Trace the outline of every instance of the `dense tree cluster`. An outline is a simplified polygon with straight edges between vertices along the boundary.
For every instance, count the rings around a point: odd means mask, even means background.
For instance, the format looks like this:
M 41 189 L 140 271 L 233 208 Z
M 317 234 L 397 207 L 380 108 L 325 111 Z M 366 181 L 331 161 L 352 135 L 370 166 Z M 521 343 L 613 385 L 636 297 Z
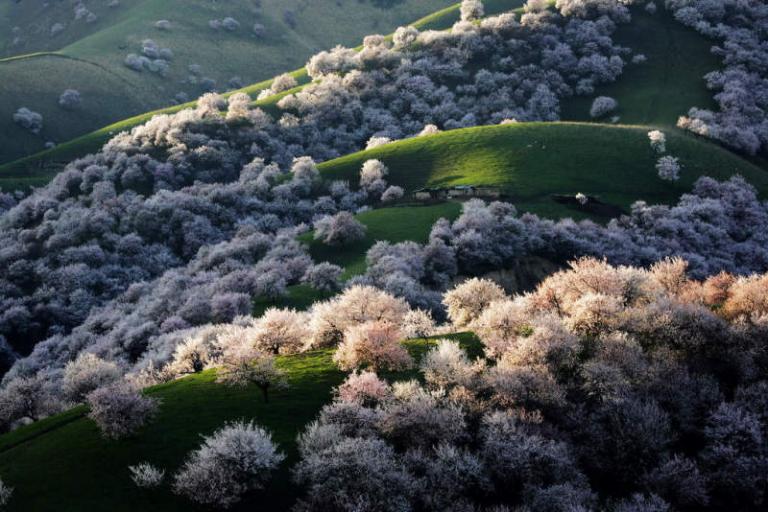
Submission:
M 174 59 L 172 49 L 160 47 L 156 42 L 151 39 L 147 39 L 142 42 L 142 49 L 141 56 L 133 53 L 127 55 L 125 59 L 124 64 L 131 69 L 138 72 L 147 71 L 164 76 L 167 74 L 170 65 L 170 61 Z
M 715 97 L 720 109 L 715 112 L 695 107 L 679 121 L 679 125 L 696 133 L 719 140 L 728 145 L 754 155 L 768 148 L 768 68 L 766 60 L 765 34 L 768 30 L 768 7 L 761 0 L 665 0 L 666 7 L 673 12 L 676 19 L 701 33 L 718 41 L 712 51 L 723 59 L 724 69 L 712 72 L 705 76 L 709 88 L 716 92 Z
M 452 223 L 442 219 L 434 225 L 427 244 L 378 242 L 367 254 L 368 273 L 352 282 L 376 286 L 403 298 L 415 307 L 430 309 L 440 316 L 442 311 L 440 294 L 434 290 L 443 290 L 458 276 L 481 275 L 490 271 L 514 268 L 519 261 L 530 256 L 541 256 L 561 264 L 576 256 L 590 255 L 605 258 L 611 263 L 648 266 L 667 257 L 680 256 L 689 261 L 692 276 L 703 277 L 726 271 L 738 274 L 766 271 L 768 264 L 768 204 L 760 200 L 755 189 L 738 176 L 724 182 L 700 178 L 691 193 L 683 195 L 675 206 L 649 205 L 641 201 L 632 206 L 631 213 L 603 225 L 589 221 L 575 222 L 569 219 L 554 222 L 529 214 L 518 215 L 512 204 L 498 202 L 488 204 L 478 199 L 464 203 L 462 215 Z M 471 291 L 468 296 L 481 292 Z
M 404 511 L 579 510 L 640 511 L 764 509 L 768 484 L 768 414 L 765 342 L 768 330 L 767 274 L 741 277 L 723 273 L 700 282 L 689 279 L 683 259 L 663 260 L 649 269 L 613 266 L 599 260 L 583 259 L 547 279 L 534 292 L 513 298 L 501 294 L 486 308 L 483 294 L 469 323 L 484 343 L 485 357 L 472 361 L 455 341 L 442 340 L 420 360 L 424 382 L 386 382 L 370 371 L 352 374 L 298 440 L 302 459 L 294 471 L 296 481 L 307 489 L 298 511 Z M 464 315 L 455 329 L 466 329 Z

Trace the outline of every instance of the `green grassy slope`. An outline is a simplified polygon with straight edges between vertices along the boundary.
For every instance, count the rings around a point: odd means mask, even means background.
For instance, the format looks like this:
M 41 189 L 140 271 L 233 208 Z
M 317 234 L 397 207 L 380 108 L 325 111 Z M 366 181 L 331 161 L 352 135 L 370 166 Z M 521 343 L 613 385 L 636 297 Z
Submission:
M 231 78 L 238 76 L 247 84 L 266 79 L 281 72 L 301 66 L 312 53 L 339 44 L 356 44 L 364 35 L 377 32 L 389 32 L 398 26 L 450 5 L 455 0 L 404 0 L 386 3 L 369 0 L 339 0 L 332 2 L 310 2 L 306 0 L 262 0 L 260 9 L 253 0 L 230 0 L 224 3 L 205 0 L 124 0 L 118 7 L 110 9 L 104 1 L 85 3 L 99 18 L 94 24 L 74 19 L 71 2 L 50 2 L 46 9 L 38 2 L 12 2 L 0 12 L 0 58 L 20 56 L 48 50 L 77 60 L 64 61 L 56 58 L 29 57 L 0 61 L 0 80 L 3 84 L 3 93 L 0 97 L 0 131 L 5 137 L 0 143 L 0 162 L 7 162 L 42 149 L 46 141 L 63 142 L 117 120 L 172 104 L 171 99 L 181 90 L 193 98 L 203 93 L 199 85 L 187 83 L 189 64 L 201 64 L 203 76 L 215 79 L 219 88 L 224 88 Z M 148 38 L 175 52 L 168 76 L 164 78 L 148 72 L 137 73 L 125 67 L 123 61 L 128 53 L 141 53 L 141 41 Z M 38 137 L 12 124 L 11 114 L 22 105 L 44 114 L 45 127 Z M 83 93 L 83 105 L 79 113 L 69 113 L 55 106 L 58 97 L 65 88 L 75 88 Z M 242 24 L 235 32 L 209 29 L 208 20 L 232 16 Z M 255 22 L 266 26 L 266 35 L 258 40 L 251 31 Z M 170 20 L 173 27 L 168 31 L 159 31 L 153 24 L 160 19 Z M 53 38 L 49 28 L 56 22 L 64 22 L 67 28 Z M 296 12 L 296 28 L 289 27 L 284 18 L 285 11 Z M 17 37 L 11 29 L 16 26 L 21 29 Z M 11 44 L 18 37 L 22 38 L 20 44 Z
M 530 123 L 462 129 L 401 141 L 339 158 L 319 165 L 324 178 L 354 180 L 365 159 L 378 158 L 390 168 L 389 181 L 411 191 L 426 186 L 450 186 L 464 184 L 497 186 L 521 209 L 552 217 L 573 216 L 575 212 L 553 201 L 551 195 L 585 193 L 624 208 L 639 199 L 654 203 L 673 203 L 701 174 L 723 179 L 738 173 L 746 177 L 764 195 L 768 194 L 768 173 L 746 160 L 708 141 L 676 131 L 667 131 L 669 153 L 679 157 L 684 168 L 679 183 L 669 183 L 658 178 L 655 168 L 657 156 L 651 149 L 647 137 L 648 127 L 622 126 L 564 122 L 560 123 Z
M 50 150 L 46 150 L 0 165 L 0 186 L 7 189 L 42 185 L 66 163 L 80 156 L 96 151 L 116 133 L 126 130 L 145 122 L 155 115 L 163 113 L 171 113 L 195 104 L 189 103 L 184 105 L 149 111 L 143 110 L 144 114 L 139 114 L 69 140 Z M 458 19 L 458 3 L 418 19 L 412 24 L 422 29 L 445 29 Z M 486 0 L 486 13 L 494 14 L 518 7 L 524 0 Z M 20 147 L 28 148 L 30 144 L 40 146 L 42 139 L 23 132 L 17 127 L 8 125 L 9 133 L 13 133 Z M 262 90 L 270 86 L 271 78 L 245 87 L 243 91 L 254 97 Z M 48 104 L 41 107 L 40 112 L 45 116 L 45 109 L 61 112 L 56 105 L 57 94 L 55 99 L 48 98 Z M 305 69 L 301 68 L 292 73 L 300 83 L 306 83 L 308 79 Z M 10 122 L 10 113 L 4 118 L 1 98 L 0 100 L 0 129 L 4 128 L 3 123 Z M 116 105 L 125 100 L 126 94 L 118 93 L 113 100 Z M 29 91 L 18 91 L 19 97 L 29 97 Z M 121 67 L 120 72 L 127 72 L 130 79 L 135 73 Z M 3 76 L 3 65 L 0 59 L 0 80 Z M 3 158 L 0 150 L 0 163 L 9 161 Z M 21 154 L 29 154 L 28 149 L 23 149 Z M 160 38 L 155 38 L 156 42 L 161 43 Z M 281 66 L 280 70 L 287 69 Z
M 215 371 L 209 371 L 150 389 L 147 393 L 162 400 L 159 416 L 133 438 L 119 441 L 104 441 L 93 423 L 83 416 L 85 409 L 80 408 L 0 437 L 0 474 L 7 484 L 16 488 L 14 496 L 8 507 L 8 512 L 136 512 L 165 512 L 203 510 L 172 494 L 167 481 L 159 490 L 138 490 L 130 480 L 127 466 L 146 461 L 165 468 L 171 473 L 181 465 L 187 452 L 200 444 L 200 435 L 208 435 L 226 422 L 239 419 L 252 419 L 272 432 L 273 437 L 287 457 L 265 492 L 252 493 L 234 511 L 259 510 L 281 512 L 287 510 L 297 497 L 297 489 L 290 484 L 290 467 L 298 461 L 295 437 L 316 415 L 324 404 L 330 401 L 332 388 L 341 382 L 345 375 L 333 366 L 331 349 L 279 358 L 279 365 L 288 372 L 290 389 L 274 393 L 269 404 L 264 403 L 257 388 L 229 388 L 215 383 Z M 474 356 L 480 355 L 479 344 L 472 335 L 455 335 Z M 406 344 L 416 358 L 425 352 L 432 341 L 415 340 Z M 414 377 L 414 371 L 384 375 L 391 380 Z
M 641 8 L 635 8 L 632 22 L 619 27 L 614 39 L 618 44 L 632 49 L 633 54 L 644 54 L 648 60 L 641 64 L 628 63 L 618 81 L 597 88 L 595 95 L 604 95 L 613 97 L 619 101 L 619 109 L 616 113 L 624 124 L 675 126 L 679 116 L 686 114 L 691 107 L 716 108 L 711 91 L 707 90 L 703 75 L 722 67 L 719 59 L 710 52 L 712 42 L 689 28 L 684 26 L 663 11 L 651 16 Z M 565 120 L 588 120 L 592 97 L 577 97 L 564 102 L 561 117 Z

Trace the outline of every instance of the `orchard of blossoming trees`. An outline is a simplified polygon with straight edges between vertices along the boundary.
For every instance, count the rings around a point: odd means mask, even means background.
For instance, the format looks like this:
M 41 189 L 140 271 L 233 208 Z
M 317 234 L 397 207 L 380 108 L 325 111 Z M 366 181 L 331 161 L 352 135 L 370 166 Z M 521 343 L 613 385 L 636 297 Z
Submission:
M 343 183 L 320 183 L 309 159 L 322 160 L 361 149 L 371 137 L 399 138 L 421 134 L 427 124 L 448 128 L 500 122 L 505 119 L 557 120 L 559 97 L 592 93 L 597 83 L 614 80 L 621 72 L 627 50 L 613 44 L 610 36 L 619 22 L 628 21 L 628 9 L 618 2 L 611 9 L 581 10 L 565 15 L 531 6 L 521 19 L 512 14 L 457 23 L 451 30 L 419 32 L 411 27 L 398 30 L 392 44 L 378 36 L 367 37 L 361 53 L 340 48 L 318 54 L 307 65 L 315 83 L 280 100 L 277 118 L 250 107 L 247 95 L 235 94 L 226 101 L 215 94 L 202 97 L 196 108 L 156 117 L 145 125 L 115 137 L 98 153 L 72 163 L 52 181 L 15 206 L 3 196 L 1 208 L 9 208 L 0 219 L 0 334 L 17 353 L 26 354 L 40 341 L 39 353 L 17 367 L 12 374 L 31 374 L 43 367 L 60 368 L 86 347 L 133 365 L 154 343 L 156 337 L 205 322 L 229 320 L 245 312 L 249 296 L 279 296 L 287 285 L 301 280 L 311 264 L 299 245 L 292 242 L 296 227 L 342 211 L 353 211 L 384 193 L 387 201 L 401 193 L 384 187 L 383 179 L 368 180 L 375 168 L 365 172 L 361 188 L 353 190 Z M 477 6 L 467 11 L 471 17 L 479 13 Z
M 339 343 L 334 361 L 351 374 L 297 439 L 301 458 L 291 472 L 303 491 L 296 510 L 338 511 L 359 510 L 556 510 L 721 510 L 728 506 L 747 511 L 763 509 L 767 487 L 768 355 L 765 349 L 768 332 L 768 273 L 741 277 L 723 272 L 702 281 L 690 278 L 685 260 L 667 258 L 646 269 L 584 258 L 548 278 L 529 294 L 509 297 L 493 282 L 477 278 L 460 283 L 443 296 L 450 320 L 438 329 L 445 334 L 472 329 L 480 338 L 484 355 L 471 359 L 455 340 L 440 339 L 417 361 L 399 344 L 399 332 L 413 321 L 405 302 L 375 288 L 353 287 L 326 303 L 318 303 L 301 322 L 287 313 L 278 317 L 287 326 L 309 325 L 305 346 L 292 346 L 289 353 Z M 268 487 L 273 472 L 285 459 L 268 431 L 250 422 L 226 425 L 203 442 L 174 474 L 173 491 L 194 501 L 223 508 L 238 502 L 247 491 Z M 254 377 L 276 383 L 282 378 L 255 343 L 253 323 L 240 318 L 236 323 L 202 328 L 188 334 L 187 343 L 198 347 L 199 368 L 185 367 L 191 352 L 183 349 L 152 375 L 131 375 L 132 380 L 168 380 L 184 372 L 218 365 L 222 385 Z M 127 435 L 143 422 L 150 421 L 158 405 L 134 392 L 132 383 L 110 384 L 89 395 L 93 417 L 108 438 Z M 145 488 L 159 485 L 167 469 L 144 464 L 130 468 L 134 483 Z M 374 372 L 416 366 L 424 379 L 388 382 Z M 287 327 L 279 329 L 288 344 L 295 334 Z M 27 401 L 39 400 L 40 394 L 29 394 Z M 265 317 L 279 324 L 274 311 Z M 254 357 L 239 359 L 249 349 Z
M 529 214 L 518 215 L 513 205 L 499 202 L 487 203 L 477 199 L 464 203 L 462 215 L 452 223 L 442 219 L 434 225 L 427 244 L 422 245 L 411 242 L 396 244 L 378 242 L 367 254 L 368 269 L 365 275 L 352 279 L 353 283 L 372 285 L 402 297 L 415 307 L 430 309 L 439 317 L 443 314 L 439 294 L 458 276 L 480 275 L 491 271 L 511 268 L 522 259 L 531 256 L 539 256 L 563 263 L 574 256 L 587 255 L 602 257 L 615 264 L 649 265 L 666 257 L 681 256 L 689 262 L 691 275 L 704 277 L 724 271 L 740 274 L 764 271 L 768 266 L 768 204 L 758 198 L 756 191 L 741 178 L 735 177 L 725 183 L 702 177 L 696 184 L 692 192 L 683 196 L 675 206 L 654 206 L 641 202 L 634 204 L 630 215 L 611 221 L 607 226 L 588 221 L 577 223 L 569 219 L 555 222 Z
M 768 415 L 765 342 L 768 331 L 767 275 L 739 278 L 725 272 L 704 281 L 690 280 L 684 260 L 666 259 L 647 270 L 612 265 L 585 258 L 549 278 L 530 294 L 509 298 L 490 281 L 468 281 L 444 296 L 455 329 L 474 328 L 484 344 L 486 358 L 471 360 L 455 341 L 441 340 L 420 362 L 425 384 L 414 381 L 388 383 L 370 372 L 353 373 L 338 390 L 336 401 L 325 407 L 299 438 L 302 460 L 295 469 L 296 480 L 308 489 L 298 510 L 349 511 L 352 503 L 364 510 L 573 510 L 649 511 L 738 509 L 757 510 L 765 505 L 768 463 L 766 422 Z
M 361 229 L 346 213 L 387 197 L 386 168 L 378 161 L 365 162 L 358 188 L 343 182 L 323 183 L 311 157 L 325 159 L 362 147 L 372 137 L 396 138 L 420 134 L 428 124 L 448 128 L 516 119 L 557 119 L 557 97 L 592 93 L 594 84 L 615 79 L 622 69 L 625 50 L 612 44 L 610 36 L 617 24 L 630 19 L 624 2 L 606 1 L 558 2 L 559 13 L 532 2 L 519 20 L 511 14 L 460 23 L 444 33 L 400 28 L 391 43 L 371 35 L 360 53 L 339 48 L 316 55 L 307 66 L 316 83 L 281 100 L 278 119 L 250 107 L 247 95 L 203 96 L 195 109 L 158 117 L 128 133 L 118 135 L 99 153 L 74 162 L 48 185 L 18 203 L 12 195 L 0 195 L 5 212 L 0 219 L 0 349 L 4 366 L 23 355 L 4 378 L 4 387 L 19 378 L 44 380 L 56 391 L 65 366 L 85 350 L 117 364 L 124 372 L 167 362 L 190 329 L 210 323 L 226 322 L 249 312 L 252 297 L 279 297 L 290 284 L 305 282 L 326 290 L 337 288 L 340 270 L 326 264 L 315 265 L 295 238 L 307 223 L 319 225 L 318 236 L 330 243 L 361 236 Z M 742 273 L 767 269 L 765 234 L 768 214 L 750 186 L 737 179 L 722 185 L 705 179 L 675 207 L 635 206 L 631 215 L 605 227 L 591 223 L 551 222 L 528 215 L 517 217 L 512 205 L 467 203 L 464 215 L 452 225 L 437 223 L 427 246 L 378 244 L 370 251 L 368 273 L 354 282 L 377 285 L 442 318 L 440 294 L 454 278 L 506 267 L 524 255 L 539 254 L 563 262 L 576 255 L 599 255 L 617 263 L 649 264 L 671 254 L 687 258 L 696 277 L 724 271 Z M 465 64 L 481 60 L 485 67 L 470 72 Z M 467 17 L 479 10 L 467 4 Z
M 366 238 L 366 229 L 352 214 L 403 197 L 405 190 L 387 183 L 388 169 L 379 159 L 364 162 L 354 183 L 323 180 L 315 163 L 396 140 L 467 126 L 559 119 L 559 100 L 574 95 L 596 96 L 595 86 L 616 80 L 632 53 L 611 40 L 618 24 L 630 22 L 629 0 L 529 0 L 521 17 L 511 13 L 485 18 L 480 0 L 464 0 L 460 20 L 446 32 L 399 28 L 392 39 L 367 36 L 360 52 L 340 47 L 314 56 L 306 67 L 314 82 L 281 98 L 273 115 L 254 107 L 246 94 L 202 96 L 195 108 L 159 117 L 111 140 L 100 152 L 73 162 L 49 184 L 26 197 L 0 192 L 0 372 L 0 430 L 9 430 L 83 402 L 105 439 L 133 436 L 164 407 L 141 389 L 216 367 L 216 385 L 258 389 L 253 399 L 268 403 L 272 389 L 291 389 L 279 358 L 317 349 L 333 349 L 332 363 L 351 374 L 298 439 L 300 459 L 290 473 L 301 492 L 298 511 L 417 511 L 606 510 L 613 511 L 762 510 L 768 503 L 768 353 L 768 206 L 740 176 L 723 182 L 703 177 L 675 205 L 634 204 L 629 214 L 605 224 L 519 215 L 512 203 L 469 200 L 456 221 L 438 220 L 425 244 L 377 242 L 367 253 L 367 272 L 342 283 L 343 268 L 313 259 L 297 237 L 313 226 L 316 243 L 339 247 Z M 764 49 L 759 45 L 768 13 L 757 1 L 666 0 L 677 19 L 723 42 L 724 71 L 707 76 L 722 110 L 691 112 L 681 125 L 754 154 L 766 144 Z M 251 491 L 266 488 L 286 457 L 266 429 L 245 421 L 228 424 L 204 439 L 170 478 L 172 491 L 199 504 L 227 509 Z M 512 297 L 484 275 L 513 268 L 528 258 L 540 258 L 561 269 L 526 294 Z M 253 298 L 278 299 L 299 283 L 330 295 L 304 311 L 274 308 L 252 318 Z M 473 331 L 482 343 L 483 355 L 473 359 L 452 339 L 437 340 L 426 354 L 417 358 L 400 343 L 405 338 Z M 666 134 L 655 129 L 647 134 L 660 177 L 673 181 L 686 171 L 666 149 Z M 125 472 L 140 487 L 161 487 L 168 469 L 141 462 Z M 592 114 L 603 118 L 619 106 L 613 98 L 597 96 Z M 388 382 L 375 372 L 418 371 L 422 380 Z M 263 96 L 293 89 L 297 81 L 285 74 Z M 18 124 L 39 132 L 42 120 L 20 110 Z M 0 506 L 12 499 L 13 487 L 0 481 Z M 224 19 L 214 29 L 238 30 L 239 22 Z M 63 106 L 76 109 L 75 91 L 66 91 Z

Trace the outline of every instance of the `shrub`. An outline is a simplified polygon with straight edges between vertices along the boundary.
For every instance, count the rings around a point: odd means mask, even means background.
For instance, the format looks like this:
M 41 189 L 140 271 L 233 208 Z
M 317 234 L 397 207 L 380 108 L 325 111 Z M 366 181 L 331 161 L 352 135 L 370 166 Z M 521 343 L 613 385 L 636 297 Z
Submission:
M 270 479 L 272 473 L 286 457 L 277 451 L 277 447 L 268 432 L 255 424 L 240 421 L 228 424 L 204 439 L 202 446 L 191 453 L 182 467 L 175 475 L 173 487 L 175 493 L 182 495 L 197 503 L 226 509 L 239 502 L 246 492 L 262 489 Z
M 87 402 L 90 408 L 89 416 L 97 425 L 105 437 L 112 439 L 118 439 L 133 434 L 156 414 L 158 407 L 158 400 L 144 396 L 132 385 L 124 381 L 117 382 L 91 392 L 87 397 Z
M 610 97 L 600 96 L 593 101 L 590 111 L 590 116 L 593 118 L 601 118 L 614 111 L 618 108 L 618 102 L 614 99 Z
M 142 488 L 152 488 L 160 486 L 165 476 L 165 470 L 156 467 L 148 463 L 141 463 L 137 465 L 128 467 L 131 474 L 131 478 L 135 485 Z
M 75 109 L 80 106 L 82 100 L 79 91 L 72 89 L 66 89 L 61 95 L 58 102 L 61 107 L 70 110 Z

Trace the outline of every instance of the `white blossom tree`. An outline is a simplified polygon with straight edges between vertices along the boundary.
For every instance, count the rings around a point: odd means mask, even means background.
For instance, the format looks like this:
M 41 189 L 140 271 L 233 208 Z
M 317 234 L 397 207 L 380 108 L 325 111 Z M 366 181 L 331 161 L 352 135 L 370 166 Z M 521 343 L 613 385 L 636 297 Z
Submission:
M 122 378 L 122 372 L 115 363 L 106 361 L 91 353 L 82 353 L 79 357 L 65 366 L 62 384 L 65 395 L 74 401 L 79 402 L 85 399 L 86 395 L 100 387 L 108 385 Z
M 463 0 L 460 7 L 460 13 L 462 21 L 470 21 L 478 19 L 484 16 L 485 12 L 484 10 L 484 6 L 481 0 Z
M 230 386 L 245 387 L 253 384 L 261 390 L 264 401 L 269 403 L 269 391 L 288 388 L 288 383 L 285 373 L 277 367 L 274 356 L 263 352 L 251 344 L 241 343 L 228 348 L 224 353 L 221 367 L 217 373 L 217 382 Z
M 350 370 L 362 367 L 368 367 L 374 370 L 401 370 L 409 368 L 413 362 L 405 347 L 400 343 L 402 335 L 397 326 L 386 322 L 370 322 L 349 327 L 344 333 L 344 339 L 334 355 L 333 359 L 342 370 Z
M 184 464 L 174 477 L 173 489 L 175 493 L 182 495 L 197 503 L 226 509 L 239 502 L 246 492 L 264 488 L 274 471 L 285 458 L 272 440 L 270 433 L 255 424 L 240 421 L 228 424 L 204 439 L 202 446 L 191 453 Z
M 13 494 L 14 489 L 8 486 L 4 483 L 2 479 L 0 479 L 0 507 L 3 507 L 8 504 Z
M 443 302 L 447 309 L 448 315 L 454 325 L 460 328 L 470 326 L 491 303 L 502 299 L 506 296 L 503 289 L 492 281 L 485 279 L 472 278 L 460 284 L 445 294 Z
M 653 130 L 648 132 L 648 136 L 650 141 L 651 148 L 657 153 L 662 154 L 666 152 L 666 137 L 665 133 L 659 130 Z
M 135 386 L 125 381 L 119 381 L 112 384 L 99 388 L 87 395 L 87 403 L 90 408 L 88 416 L 95 422 L 105 437 L 112 439 L 117 439 L 128 436 L 134 433 L 155 415 L 158 409 L 158 403 L 156 399 L 144 396 Z
M 248 331 L 249 335 L 248 342 L 253 344 L 259 350 L 271 354 L 293 354 L 302 351 L 309 343 L 311 335 L 308 314 L 290 309 L 268 308 L 261 317 L 254 322 L 253 328 Z
M 349 212 L 344 211 L 331 216 L 327 216 L 314 222 L 314 236 L 315 240 L 319 240 L 328 245 L 335 246 L 343 246 L 361 240 L 365 237 L 367 230 L 366 226 L 360 222 Z
M 671 156 L 663 156 L 657 161 L 656 168 L 659 177 L 664 180 L 669 181 L 678 181 L 680 177 L 679 174 L 682 167 L 677 157 Z
M 590 116 L 593 118 L 601 118 L 615 111 L 618 107 L 618 102 L 613 98 L 605 96 L 601 96 L 596 98 L 595 98 L 590 109 Z

